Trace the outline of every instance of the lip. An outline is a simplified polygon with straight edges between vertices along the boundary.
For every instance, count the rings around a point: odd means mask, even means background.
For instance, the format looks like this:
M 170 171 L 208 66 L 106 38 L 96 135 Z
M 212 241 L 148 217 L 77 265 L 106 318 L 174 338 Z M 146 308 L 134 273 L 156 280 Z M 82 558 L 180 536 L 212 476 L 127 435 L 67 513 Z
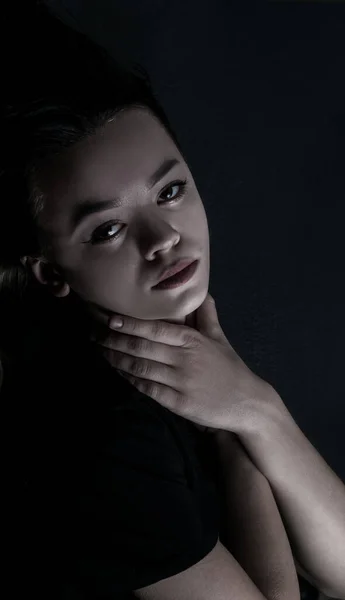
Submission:
M 165 279 L 174 275 L 184 269 L 196 260 L 195 258 L 186 258 L 184 259 L 179 259 L 171 264 L 170 266 L 165 268 L 162 272 L 159 279 L 158 278 L 157 284 L 164 280 Z

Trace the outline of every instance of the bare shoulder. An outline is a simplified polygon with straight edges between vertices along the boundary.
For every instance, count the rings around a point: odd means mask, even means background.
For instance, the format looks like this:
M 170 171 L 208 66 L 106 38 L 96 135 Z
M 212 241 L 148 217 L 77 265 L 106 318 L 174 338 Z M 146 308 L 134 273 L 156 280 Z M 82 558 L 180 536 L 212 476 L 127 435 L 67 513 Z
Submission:
M 199 562 L 186 570 L 174 576 L 167 578 L 156 583 L 134 591 L 135 596 L 143 600 L 211 600 L 239 600 L 266 600 L 266 599 L 233 556 L 219 540 L 212 551 Z

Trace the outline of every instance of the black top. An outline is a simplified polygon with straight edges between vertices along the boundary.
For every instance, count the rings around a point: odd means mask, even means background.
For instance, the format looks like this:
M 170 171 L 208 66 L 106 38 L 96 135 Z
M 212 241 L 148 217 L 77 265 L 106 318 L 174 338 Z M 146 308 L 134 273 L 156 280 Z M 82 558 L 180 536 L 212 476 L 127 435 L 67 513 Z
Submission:
M 188 421 L 171 412 L 124 380 L 90 346 L 83 350 L 68 347 L 55 360 L 50 350 L 35 366 L 29 360 L 14 378 L 5 376 L 1 403 L 11 407 L 12 419 L 8 420 L 12 442 L 10 453 L 15 475 L 11 532 L 15 574 L 12 582 L 18 595 L 20 586 L 27 596 L 75 600 L 105 598 L 122 600 L 133 597 L 131 591 L 154 583 L 187 569 L 198 562 L 213 549 L 219 536 L 220 510 L 218 481 L 212 474 L 212 443 L 208 435 L 200 432 Z

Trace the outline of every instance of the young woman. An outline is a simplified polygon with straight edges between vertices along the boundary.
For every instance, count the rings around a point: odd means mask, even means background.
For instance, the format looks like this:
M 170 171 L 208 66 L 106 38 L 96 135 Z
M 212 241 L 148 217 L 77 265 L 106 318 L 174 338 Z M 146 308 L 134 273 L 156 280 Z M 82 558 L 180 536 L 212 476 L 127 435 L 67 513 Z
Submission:
M 222 463 L 229 465 L 226 495 L 231 498 L 230 480 L 238 492 L 237 501 L 225 503 L 226 536 L 233 554 L 219 541 L 218 500 L 215 486 L 197 458 L 195 427 L 190 423 L 124 382 L 88 339 L 93 331 L 102 331 L 114 313 L 145 321 L 162 321 L 197 328 L 197 315 L 207 314 L 210 259 L 208 223 L 201 197 L 178 142 L 145 79 L 115 67 L 103 53 L 89 52 L 87 42 L 73 34 L 65 62 L 58 53 L 55 64 L 49 60 L 50 81 L 37 69 L 37 77 L 16 101 L 8 102 L 3 115 L 1 198 L 1 291 L 25 292 L 45 329 L 40 349 L 23 359 L 22 381 L 4 379 L 3 387 L 12 398 L 23 398 L 23 390 L 36 394 L 34 403 L 17 404 L 30 421 L 30 433 L 21 429 L 27 454 L 22 458 L 25 489 L 20 534 L 23 562 L 28 565 L 23 589 L 30 590 L 29 580 L 47 578 L 46 596 L 53 590 L 62 598 L 124 597 L 134 589 L 137 597 L 161 599 L 248 599 L 298 597 L 298 584 L 291 549 L 269 485 L 230 433 L 225 444 L 220 443 Z M 185 282 L 171 289 L 157 285 L 170 266 L 182 260 L 181 266 L 194 263 Z M 239 505 L 247 516 L 246 523 L 231 534 L 231 515 L 239 516 Z M 42 548 L 48 548 L 39 576 L 33 565 L 42 560 Z M 207 419 L 194 418 L 195 424 L 206 424 Z M 250 547 L 255 537 L 255 553 Z

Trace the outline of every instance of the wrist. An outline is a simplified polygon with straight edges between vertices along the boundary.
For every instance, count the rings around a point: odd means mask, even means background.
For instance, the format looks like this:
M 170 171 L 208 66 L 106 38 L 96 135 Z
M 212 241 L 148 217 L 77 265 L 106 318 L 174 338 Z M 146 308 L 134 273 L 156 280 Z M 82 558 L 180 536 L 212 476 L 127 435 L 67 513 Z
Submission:
M 269 425 L 273 423 L 281 423 L 288 419 L 292 418 L 282 399 L 274 387 L 264 380 L 261 380 L 262 384 L 258 387 L 256 392 L 251 399 L 248 399 L 247 404 L 248 407 L 240 428 L 236 432 L 240 439 L 244 439 L 246 435 L 261 431 Z M 226 431 L 232 431 L 229 427 L 225 427 Z

